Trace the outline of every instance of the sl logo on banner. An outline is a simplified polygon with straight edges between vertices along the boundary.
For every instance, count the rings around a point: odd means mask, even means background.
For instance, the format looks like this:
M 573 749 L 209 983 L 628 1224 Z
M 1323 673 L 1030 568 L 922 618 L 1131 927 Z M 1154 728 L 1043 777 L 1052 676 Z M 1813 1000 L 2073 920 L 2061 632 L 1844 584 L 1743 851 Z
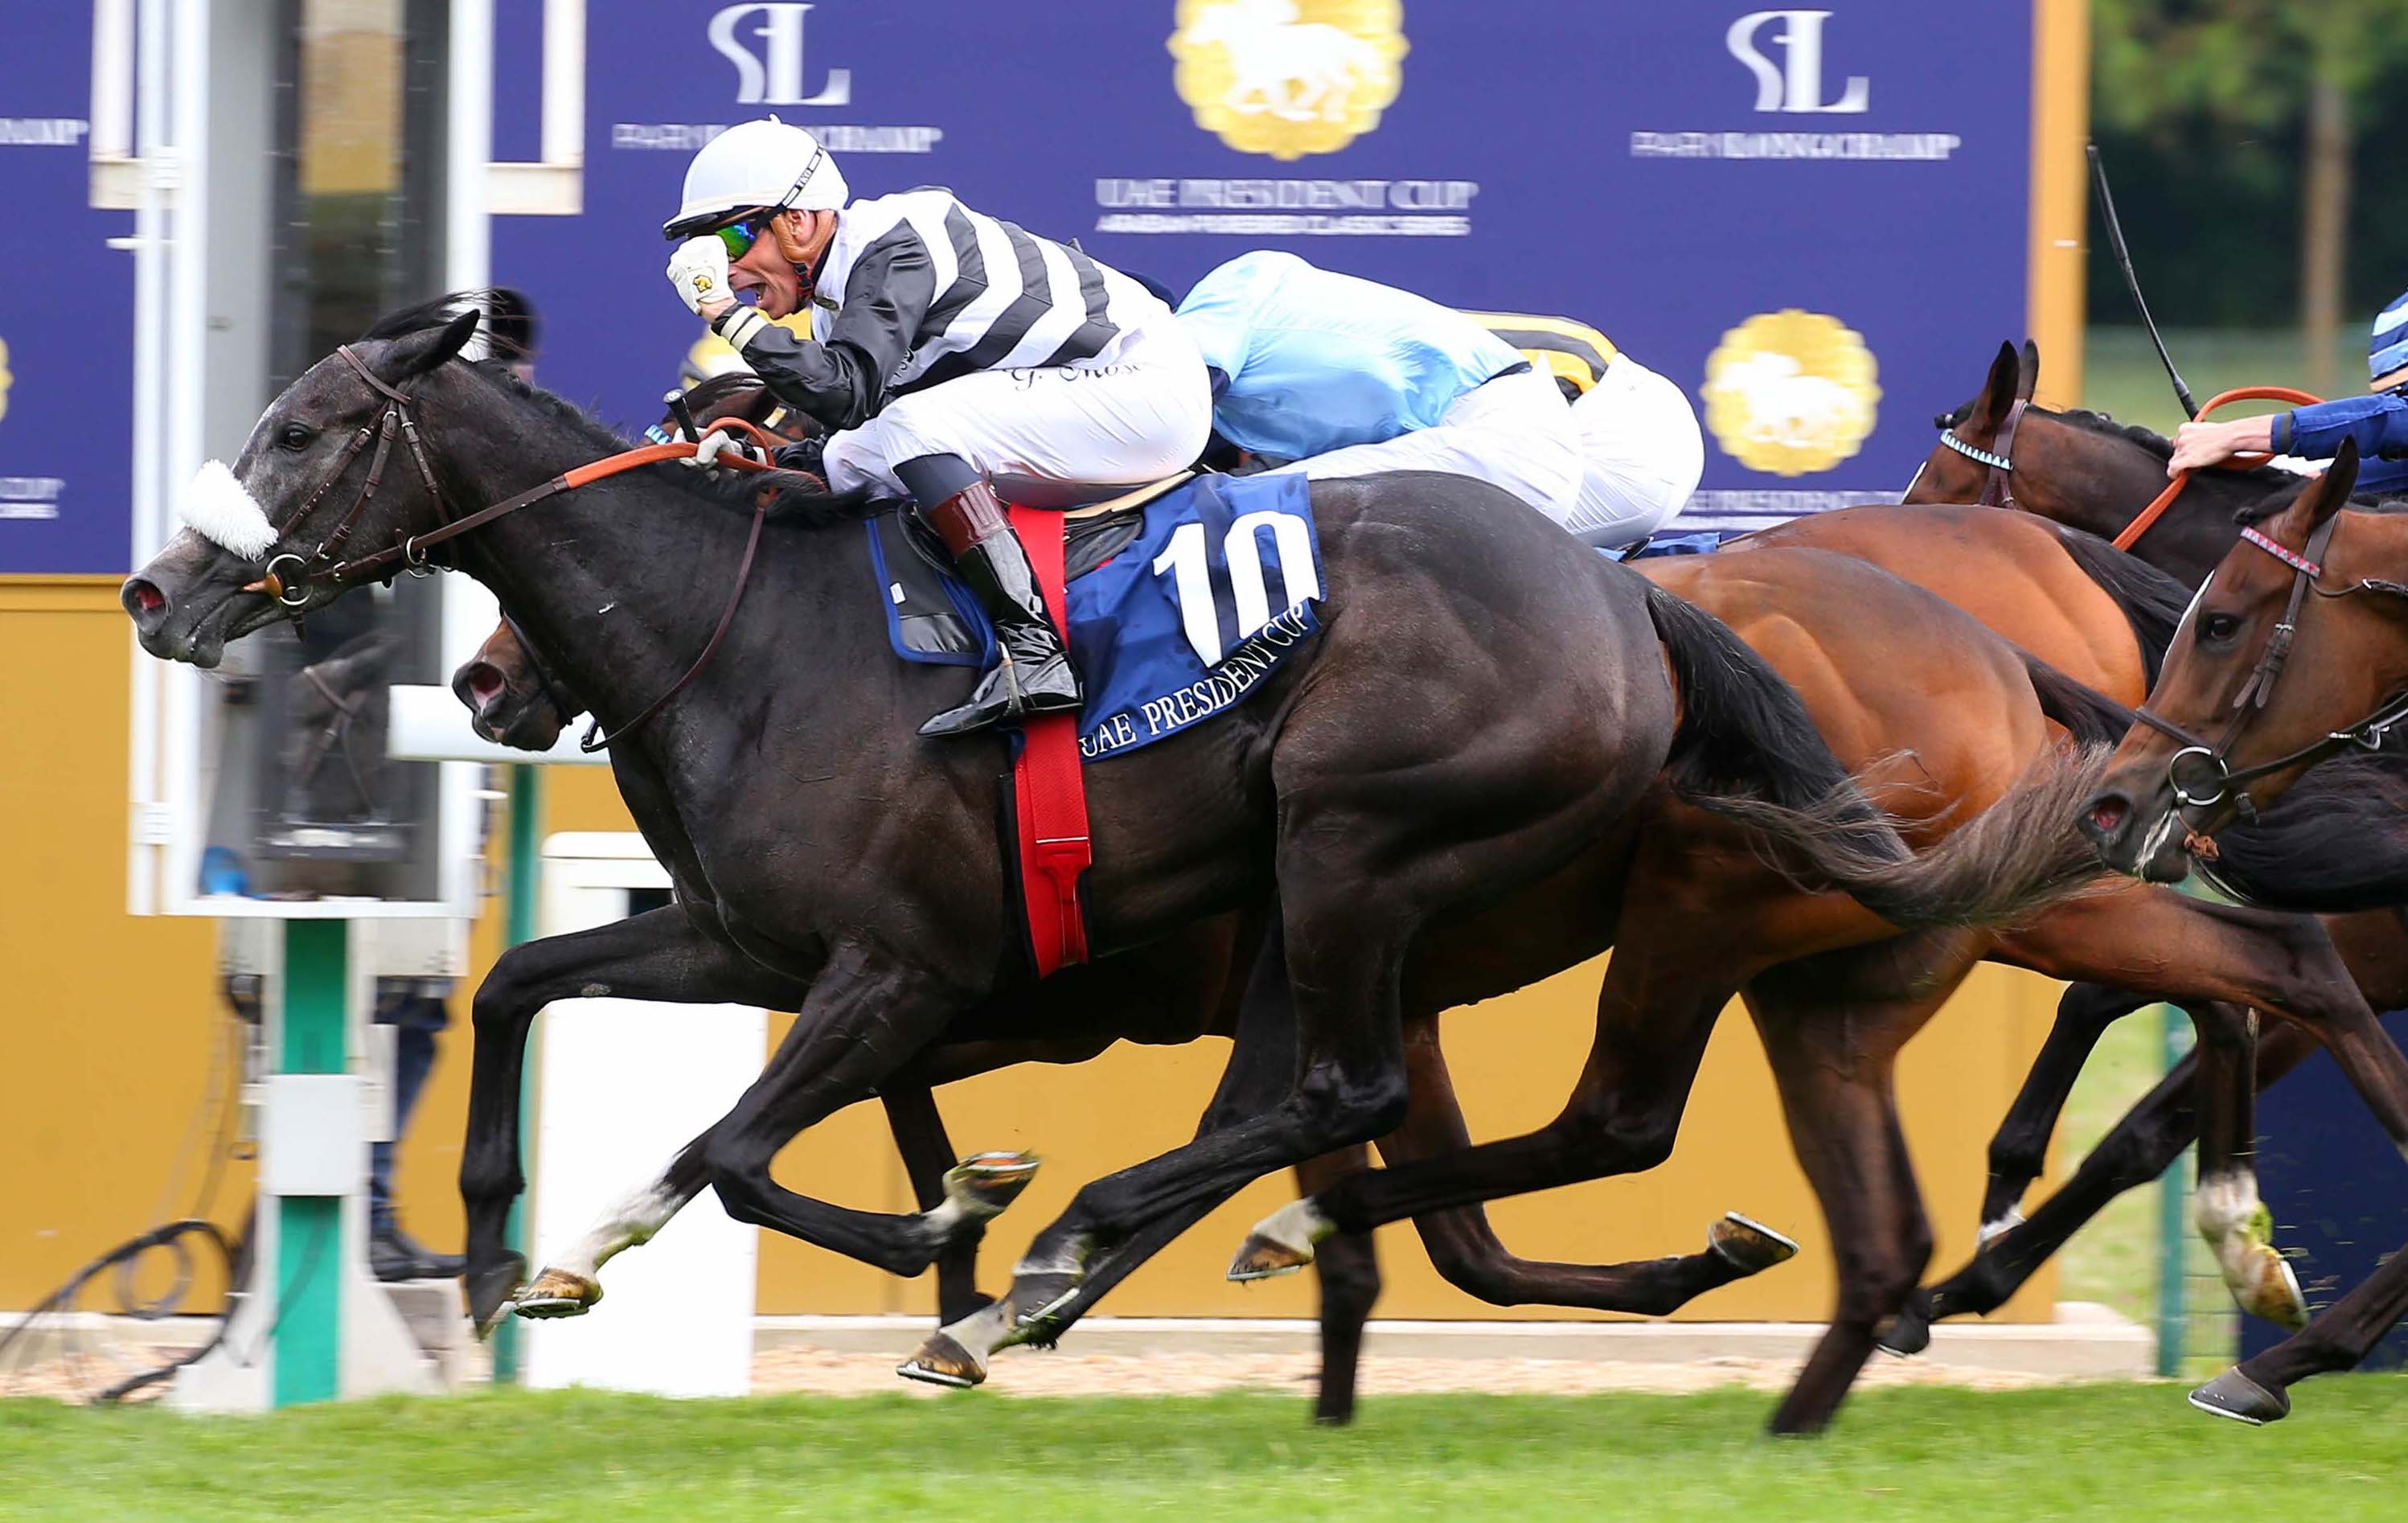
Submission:
M 1400 61 L 1409 49 L 1401 29 L 1401 0 L 1181 0 L 1168 50 L 1178 61 L 1174 85 L 1199 124 L 1232 148 L 1285 161 L 1340 149 L 1377 125 L 1382 110 L 1394 101 L 1401 85 Z
M 1859 334 L 1829 315 L 1788 309 L 1753 316 L 1727 333 L 1707 361 L 1707 423 L 1723 450 L 1752 469 L 1790 478 L 1827 469 L 1855 455 L 1874 427 L 1880 393 L 1875 359 Z

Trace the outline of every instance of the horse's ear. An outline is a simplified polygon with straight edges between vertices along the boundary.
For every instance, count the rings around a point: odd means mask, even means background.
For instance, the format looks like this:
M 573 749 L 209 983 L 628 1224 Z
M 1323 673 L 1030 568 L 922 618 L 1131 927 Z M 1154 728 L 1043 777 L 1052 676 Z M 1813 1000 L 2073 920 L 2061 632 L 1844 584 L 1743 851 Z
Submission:
M 2016 397 L 2029 403 L 2035 392 L 2039 371 L 2040 358 L 2037 343 L 2028 338 L 2020 348 Z
M 2301 543 L 2348 503 L 2358 475 L 2359 456 L 2355 441 L 2345 436 L 2328 470 L 2305 483 L 2298 497 L 2285 513 L 2283 528 L 2289 534 L 2296 534 Z
M 475 333 L 483 316 L 480 309 L 470 307 L 438 328 L 409 334 L 392 341 L 385 357 L 386 381 L 396 385 L 435 369 L 458 355 Z
M 2001 342 L 1982 392 L 1971 406 L 1970 419 L 1993 433 L 2004 424 L 2007 414 L 2017 397 L 2020 380 L 2020 359 L 2015 348 L 2011 342 Z

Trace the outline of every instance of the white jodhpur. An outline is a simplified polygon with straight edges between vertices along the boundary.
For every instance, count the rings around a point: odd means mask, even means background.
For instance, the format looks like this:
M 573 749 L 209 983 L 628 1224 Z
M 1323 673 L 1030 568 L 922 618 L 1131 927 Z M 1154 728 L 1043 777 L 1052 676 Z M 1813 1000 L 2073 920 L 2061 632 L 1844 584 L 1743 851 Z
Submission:
M 1577 505 L 1560 523 L 1591 546 L 1609 549 L 1632 544 L 1664 527 L 1682 510 L 1701 480 L 1704 458 L 1702 433 L 1693 406 L 1679 386 L 1624 354 L 1616 354 L 1598 382 L 1571 404 L 1584 467 Z
M 1438 424 L 1380 442 L 1338 449 L 1280 468 L 1316 480 L 1354 477 L 1392 470 L 1436 470 L 1483 480 L 1515 495 L 1557 523 L 1566 523 L 1577 512 L 1583 481 L 1581 440 L 1572 412 L 1550 376 L 1526 370 L 1493 379 L 1460 396 L 1448 407 Z

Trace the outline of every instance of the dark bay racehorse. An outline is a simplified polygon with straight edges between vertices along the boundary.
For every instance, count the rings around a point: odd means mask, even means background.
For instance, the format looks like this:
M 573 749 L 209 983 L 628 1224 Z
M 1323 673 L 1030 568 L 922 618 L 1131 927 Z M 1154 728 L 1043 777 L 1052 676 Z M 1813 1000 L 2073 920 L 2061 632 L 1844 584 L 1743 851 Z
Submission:
M 1025 1260 L 1011 1300 L 1025 1327 L 1133 1264 L 1150 1228 L 1197 1214 L 1265 1171 L 1391 1130 L 1408 1104 L 1399 999 L 1414 939 L 1579 858 L 1627 844 L 1665 763 L 1700 797 L 1727 792 L 1804 871 L 1846 885 L 1899 925 L 1985 919 L 2028 902 L 2024 879 L 1971 852 L 1913 855 L 1817 745 L 1790 692 L 1714 625 L 1618 568 L 1562 554 L 1559 533 L 1465 480 L 1400 475 L 1315 486 L 1326 580 L 1323 636 L 1240 711 L 1100 770 L 1090 796 L 1097 849 L 1090 933 L 1104 951 L 1140 945 L 1278 890 L 1281 912 L 1262 976 L 1292 986 L 1292 1026 L 1254 1044 L 1294 1060 L 1257 1067 L 1197 1142 L 1088 1188 Z M 610 748 L 621 794 L 678 888 L 679 903 L 601 931 L 533 942 L 504 956 L 479 992 L 470 1136 L 461 1175 L 469 1220 L 471 1311 L 489 1320 L 523 1273 L 501 1240 L 508 1202 L 519 1192 L 516 1098 L 527 1024 L 545 1002 L 580 994 L 683 999 L 695 986 L 809 990 L 782 1049 L 693 1161 L 734 1215 L 850 1252 L 900 1224 L 810 1201 L 771 1180 L 767 1163 L 785 1138 L 898 1073 L 995 991 L 1025 984 L 995 830 L 998 761 L 990 747 L 924 745 L 904 719 L 947 697 L 959 676 L 890 659 L 859 534 L 818 531 L 842 506 L 805 499 L 767 530 L 748 598 L 708 667 L 694 668 L 747 555 L 750 490 L 714 488 L 667 466 L 609 478 L 450 539 L 444 551 L 491 588 L 609 729 L 666 707 Z M 432 308 L 313 367 L 265 412 L 234 469 L 238 494 L 264 522 L 235 549 L 185 533 L 127 583 L 123 600 L 150 653 L 213 666 L 228 640 L 337 596 L 359 576 L 346 549 L 380 569 L 419 555 L 447 520 L 562 478 L 621 442 L 570 409 L 485 364 L 452 363 L 477 323 Z M 1663 663 L 1683 673 L 1686 730 Z
M 1842 1326 L 1775 1420 L 1784 1430 L 1817 1428 L 1838 1403 L 1876 1324 L 1910 1287 L 1928 1247 L 1911 1182 L 1884 1170 L 1895 1127 L 1887 1087 L 1888 1059 L 1985 953 L 2054 972 L 2149 979 L 2176 947 L 2181 986 L 2319 1012 L 2333 971 L 2264 917 L 2228 915 L 2167 896 L 2114 895 L 2049 912 L 2039 924 L 2001 942 L 1964 937 L 1898 938 L 1846 902 L 1800 893 L 1743 847 L 1669 801 L 1651 822 L 1625 902 L 1660 903 L 1635 930 L 1626 910 L 1622 945 L 1600 1001 L 1598 1054 L 1651 1049 L 1650 1029 L 1665 1021 L 1708 1021 L 1743 981 L 1791 1109 L 1791 1122 L 1842 1255 Z M 1770 639 L 1769 650 L 1791 657 L 1815 722 L 1878 761 L 1910 750 L 1939 781 L 1916 805 L 1931 816 L 1969 812 L 2039 738 L 2041 710 L 2019 654 L 1914 589 L 1840 557 L 1795 552 L 1658 567 L 1705 607 Z M 1445 1274 L 1487 1300 L 1661 1312 L 1769 1258 L 1761 1237 L 1717 1235 L 1718 1251 L 1653 1263 L 1599 1267 L 1529 1264 L 1507 1256 L 1476 1212 L 1458 1210 L 1416 1220 Z M 1646 1083 L 1592 1069 L 1556 1126 L 1523 1144 L 1510 1176 L 1484 1175 L 1483 1190 L 1532 1188 L 1651 1163 L 1677 1123 L 1687 1075 L 1642 1070 Z M 1409 1048 L 1412 1100 L 1405 1125 L 1380 1144 L 1391 1160 L 1426 1159 L 1436 1173 L 1493 1166 L 1495 1156 L 1471 1155 L 1433 1030 L 1417 1026 Z M 1353 1351 L 1369 1304 L 1370 1261 L 1352 1234 L 1240 1269 L 1245 1273 L 1309 1258 L 1338 1278 L 1326 1308 L 1325 1415 L 1334 1392 L 1351 1391 Z M 542 702 L 522 654 L 498 639 L 484 654 L 479 722 L 491 728 Z M 2238 1194 L 2214 1236 L 2236 1277 L 2272 1259 Z M 982 1372 L 984 1348 L 961 1348 L 959 1328 L 922 1360 L 970 1378 Z M 1407 994 L 1408 1013 L 1433 1016 L 1449 999 L 1436 989 Z M 1813 1159 L 1854 1158 L 1843 1188 Z M 2305 955 L 2320 975 L 2267 977 Z M 536 740 L 545 740 L 566 717 L 554 713 Z M 1568 909 L 1598 902 L 1593 895 L 1562 899 Z M 1779 639 L 1804 630 L 1811 650 Z
M 2215 569 L 2174 644 L 2143 718 L 2125 738 L 2081 822 L 2108 865 L 2137 877 L 2161 879 L 2187 869 L 2184 838 L 2214 834 L 2237 816 L 2267 806 L 2323 759 L 2367 745 L 2408 710 L 2408 642 L 2401 619 L 2408 609 L 2408 514 L 2345 510 L 2358 465 L 2354 446 L 2345 443 L 2328 473 L 2259 515 Z M 2201 1409 L 2255 1423 L 2278 1419 L 2289 1412 L 2288 1386 L 2314 1373 L 2353 1367 L 2408 1313 L 2408 1253 L 2403 1251 L 2286 1343 L 2234 1368 L 2192 1394 Z

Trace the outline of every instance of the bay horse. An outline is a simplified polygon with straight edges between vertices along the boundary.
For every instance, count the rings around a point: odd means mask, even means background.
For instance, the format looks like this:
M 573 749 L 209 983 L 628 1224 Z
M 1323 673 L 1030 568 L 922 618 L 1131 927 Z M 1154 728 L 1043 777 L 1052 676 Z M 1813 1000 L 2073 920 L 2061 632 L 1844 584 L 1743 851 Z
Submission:
M 1980 391 L 1971 402 L 1933 420 L 1942 436 L 1903 494 L 1907 504 L 1981 502 L 2034 513 L 2114 541 L 2166 486 L 2172 444 L 2160 434 L 2082 409 L 2047 409 L 2031 402 L 2041 364 L 2038 347 L 2028 340 L 2020 347 L 2002 343 Z M 2239 516 L 2272 492 L 2296 489 L 2301 477 L 2276 465 L 2243 468 L 2220 467 L 2192 472 L 2185 491 L 2129 548 L 2194 588 L 2222 558 L 2239 534 Z
M 2119 746 L 2080 824 L 2109 867 L 2145 880 L 2162 880 L 2188 869 L 2185 841 L 2213 836 L 2229 822 L 2267 806 L 2326 758 L 2371 746 L 2408 711 L 2408 641 L 2401 638 L 2401 612 L 2408 605 L 2408 514 L 2348 510 L 2358 462 L 2355 445 L 2345 441 L 2328 472 L 2255 515 L 2206 583 L 2172 648 L 2147 706 Z M 2228 1371 L 2191 1395 L 2200 1409 L 2255 1424 L 2276 1420 L 2289 1413 L 2288 1386 L 2315 1373 L 2353 1367 L 2408 1313 L 2408 1253 L 2401 1253 L 2287 1341 Z
M 1888 1180 L 1867 1204 L 1816 1166 L 1815 1157 L 1885 1155 L 1888 1059 L 1985 951 L 2051 971 L 2148 978 L 2162 955 L 2132 959 L 2131 946 L 2179 947 L 2186 988 L 2315 1007 L 2332 969 L 2267 917 L 2229 916 L 2169 896 L 2120 897 L 2050 912 L 2042 924 L 1997 947 L 1969 937 L 1901 941 L 1848 906 L 1802 895 L 1737 841 L 1714 840 L 1711 820 L 1682 820 L 1670 803 L 1642 839 L 1660 842 L 1661 864 L 1622 891 L 1621 966 L 1647 968 L 1647 949 L 1694 948 L 1735 980 L 1762 968 L 1749 993 L 1791 1109 L 1792 1127 L 1842 1254 L 1842 1322 L 1774 1422 L 1787 1431 L 1819 1428 L 1838 1404 L 1875 1327 L 1912 1286 L 1928 1246 L 1910 1181 L 1870 1165 L 1851 1181 Z M 1720 562 L 1662 563 L 1661 574 L 1692 573 L 1684 594 L 1758 629 L 1810 630 L 1811 649 L 1792 648 L 1815 720 L 1882 756 L 1908 749 L 1955 784 L 1969 766 L 2012 776 L 2017 760 L 2000 740 L 2032 744 L 2042 722 L 2028 659 L 1925 594 L 1838 556 L 1797 551 Z M 1629 1266 L 1532 1265 L 1507 1256 L 1482 1216 L 1465 1208 L 1415 1219 L 1444 1274 L 1486 1299 L 1662 1313 L 1738 1273 L 1727 1251 Z M 1554 1130 L 1563 1145 L 1532 1157 L 1507 1187 L 1531 1188 L 1651 1161 L 1652 1149 L 1668 1148 L 1687 1079 L 1608 1095 L 1592 1076 Z M 1324 1301 L 1326 1417 L 1334 1393 L 1352 1393 L 1354 1355 L 1376 1283 L 1365 1239 L 1352 1235 L 1297 1256 L 1334 1272 Z M 1404 1126 L 1379 1144 L 1391 1159 L 1426 1158 L 1444 1171 L 1468 1142 L 1432 1027 L 1413 1027 L 1412 1104 Z M 1635 985 L 1610 967 L 1600 1004 L 1599 1055 L 1628 1042 L 1612 1022 L 1705 1010 L 1708 1023 L 1737 984 L 1696 985 L 1660 968 Z M 492 669 L 476 700 L 481 724 L 509 723 L 499 693 L 537 705 L 541 693 L 501 632 L 481 657 Z M 934 1339 L 920 1364 L 976 1379 L 1007 1328 L 985 1327 L 986 1347 L 962 1342 L 1003 1315 L 991 1311 Z M 1653 919 L 1634 944 L 1628 926 L 1631 899 L 1678 901 L 1683 884 L 1698 910 Z M 1866 630 L 1914 631 L 1913 654 L 1861 660 Z M 1604 1142 L 1641 1127 L 1663 1138 L 1628 1163 L 1597 1156 Z M 2279 987 L 2253 970 L 2305 957 L 2315 975 Z M 1409 1013 L 1431 1016 L 1454 1000 L 1438 989 L 1407 995 Z M 2235 1243 L 2245 1239 L 2247 1211 L 2235 1209 L 2219 1227 Z M 1958 788 L 1942 786 L 1928 808 L 1943 816 Z M 1877 941 L 1853 958 L 1842 948 Z
M 315 366 L 267 408 L 232 470 L 209 480 L 198 521 L 125 583 L 122 599 L 150 654 L 213 667 L 227 643 L 448 545 L 450 559 L 486 584 L 613 733 L 612 765 L 624 799 L 678 890 L 677 903 L 613 927 L 512 948 L 478 991 L 470 1134 L 463 1163 L 472 1315 L 489 1322 L 524 1274 L 501 1235 L 519 1175 L 517 1099 L 527 1025 L 545 1002 L 582 993 L 680 999 L 699 980 L 809 987 L 785 1043 L 695 1160 L 732 1215 L 836 1246 L 897 1225 L 807 1200 L 768 1175 L 777 1144 L 901 1070 L 988 995 L 1029 979 L 1010 925 L 993 750 L 919 744 L 903 717 L 950 695 L 959 676 L 890 660 L 859 534 L 827 532 L 851 505 L 789 492 L 773 516 L 752 492 L 656 467 L 562 488 L 619 438 L 491 363 L 454 363 L 480 320 L 445 300 L 412 310 Z M 1718 625 L 1616 566 L 1563 556 L 1559 532 L 1475 481 L 1402 473 L 1312 488 L 1325 566 L 1324 632 L 1240 711 L 1102 769 L 1092 790 L 1091 938 L 1105 952 L 1144 943 L 1276 891 L 1279 910 L 1255 982 L 1286 984 L 1285 1027 L 1254 1046 L 1293 1059 L 1257 1067 L 1195 1142 L 1087 1187 L 1024 1259 L 1010 1302 L 1025 1329 L 1127 1271 L 1159 1225 L 1199 1214 L 1264 1172 L 1391 1131 L 1409 1105 L 1400 998 L 1412 942 L 1590 854 L 1627 849 L 1668 761 L 1687 792 L 1776 835 L 1787 858 L 1899 925 L 1988 921 L 2030 902 L 2028 859 L 2002 870 L 1992 831 L 1967 830 L 1916 855 L 1819 744 L 1788 689 Z M 2038 836 L 2011 807 L 1990 823 L 2010 841 Z M 714 625 L 696 586 L 733 588 Z M 397 435 L 414 469 L 381 481 Z

